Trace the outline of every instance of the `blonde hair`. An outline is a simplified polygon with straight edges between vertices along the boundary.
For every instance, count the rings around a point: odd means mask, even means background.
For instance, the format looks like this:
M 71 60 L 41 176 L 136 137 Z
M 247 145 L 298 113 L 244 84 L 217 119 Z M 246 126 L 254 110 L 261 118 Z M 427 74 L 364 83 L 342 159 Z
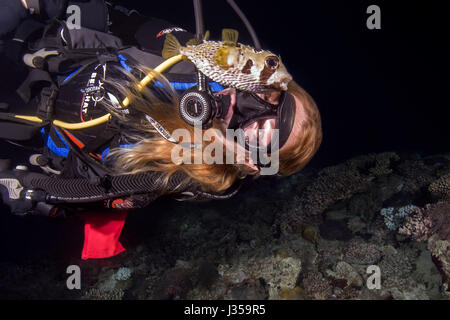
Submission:
M 162 173 L 163 186 L 167 186 L 170 177 L 176 172 L 184 172 L 189 179 L 197 181 L 204 191 L 218 193 L 225 192 L 237 179 L 245 177 L 253 171 L 244 164 L 226 164 L 225 158 L 222 164 L 208 164 L 204 161 L 200 164 L 195 164 L 193 160 L 190 164 L 177 164 L 172 161 L 172 150 L 175 144 L 164 139 L 142 115 L 138 118 L 123 113 L 107 101 L 105 106 L 119 119 L 122 137 L 134 142 L 133 146 L 129 148 L 116 148 L 111 151 L 107 159 L 112 165 L 115 171 L 120 174 L 131 174 L 149 171 L 156 171 Z M 178 110 L 178 100 L 176 94 L 165 77 L 159 74 L 154 74 L 158 85 L 151 89 L 138 90 L 138 78 L 122 70 L 123 76 L 108 82 L 108 85 L 120 96 L 130 97 L 131 102 L 128 108 L 131 114 L 134 109 L 148 115 L 155 119 L 170 133 L 177 129 L 186 129 L 194 138 L 194 128 L 180 118 Z M 306 119 L 304 128 L 301 124 L 301 133 L 306 135 L 302 137 L 297 137 L 294 141 L 300 145 L 280 153 L 280 167 L 282 175 L 286 175 L 296 172 L 306 164 L 318 148 L 317 129 L 318 113 L 314 103 L 305 98 L 310 97 L 299 87 L 294 84 L 292 93 L 299 97 L 304 104 L 308 115 L 315 117 L 310 120 Z M 221 125 L 219 121 L 214 121 L 213 130 L 220 132 Z M 201 152 L 212 142 L 206 142 L 202 140 Z M 150 70 L 141 68 L 142 73 L 155 72 Z

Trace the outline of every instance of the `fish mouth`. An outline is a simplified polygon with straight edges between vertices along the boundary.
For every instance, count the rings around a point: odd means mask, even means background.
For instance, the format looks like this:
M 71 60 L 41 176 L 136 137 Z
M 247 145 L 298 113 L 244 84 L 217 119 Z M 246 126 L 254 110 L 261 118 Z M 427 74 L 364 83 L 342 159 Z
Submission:
M 277 83 L 277 88 L 278 90 L 287 91 L 289 86 L 289 83 L 294 79 L 291 77 L 283 77 L 279 83 Z
M 288 90 L 289 83 L 294 80 L 293 79 L 292 76 L 287 76 L 283 78 L 281 82 L 282 86 L 284 90 Z
M 277 82 L 279 83 L 275 83 L 268 87 L 266 91 L 287 91 L 288 89 L 288 83 L 290 82 Z

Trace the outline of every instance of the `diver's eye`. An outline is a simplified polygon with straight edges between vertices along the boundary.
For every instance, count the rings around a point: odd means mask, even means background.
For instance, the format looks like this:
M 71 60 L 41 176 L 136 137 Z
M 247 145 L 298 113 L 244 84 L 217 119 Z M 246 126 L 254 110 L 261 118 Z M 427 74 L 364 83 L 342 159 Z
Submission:
M 274 56 L 271 56 L 266 58 L 265 62 L 268 67 L 272 69 L 276 69 L 277 68 L 279 64 L 279 60 L 278 58 Z

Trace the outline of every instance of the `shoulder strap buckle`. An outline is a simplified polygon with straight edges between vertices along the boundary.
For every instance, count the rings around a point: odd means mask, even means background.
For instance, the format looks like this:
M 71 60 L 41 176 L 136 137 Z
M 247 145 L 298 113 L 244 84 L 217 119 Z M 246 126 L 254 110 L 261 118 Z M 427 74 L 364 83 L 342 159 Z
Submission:
M 41 69 L 45 69 L 46 62 L 46 58 L 50 56 L 58 55 L 60 53 L 56 50 L 49 50 L 45 48 L 43 48 L 39 50 L 32 54 L 26 54 L 23 56 L 23 60 L 26 65 L 33 68 Z
M 54 104 L 58 94 L 59 90 L 54 86 L 49 86 L 51 87 L 46 87 L 41 90 L 40 103 L 39 101 L 37 112 L 37 116 L 43 120 L 48 121 L 53 119 L 54 113 Z

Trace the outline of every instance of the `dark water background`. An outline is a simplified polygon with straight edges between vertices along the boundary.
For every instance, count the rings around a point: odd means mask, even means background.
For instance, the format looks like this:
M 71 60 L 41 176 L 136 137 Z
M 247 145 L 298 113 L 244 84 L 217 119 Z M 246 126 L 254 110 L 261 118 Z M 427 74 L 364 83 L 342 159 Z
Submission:
M 446 47 L 449 31 L 448 11 L 444 10 L 442 1 L 351 1 L 313 0 L 291 1 L 285 0 L 265 1 L 237 1 L 256 29 L 263 47 L 280 54 L 284 62 L 296 81 L 314 97 L 321 111 L 324 135 L 323 144 L 310 166 L 322 166 L 335 164 L 356 155 L 372 152 L 394 151 L 430 154 L 449 151 L 447 110 L 449 105 L 448 100 L 449 53 Z M 5 217 L 5 210 L 1 209 L 0 226 L 0 261 L 16 261 L 42 255 L 55 256 L 78 256 L 82 241 L 81 224 L 65 223 L 36 218 Z M 164 18 L 194 32 L 194 19 L 191 1 L 141 1 L 127 0 L 118 2 L 154 17 Z M 206 29 L 211 30 L 212 38 L 219 39 L 221 28 L 237 28 L 241 33 L 240 42 L 250 43 L 250 38 L 241 22 L 224 0 L 204 1 Z M 372 4 L 380 5 L 382 13 L 382 29 L 371 31 L 366 28 L 366 8 Z M 24 161 L 21 149 L 1 143 L 1 156 Z M 161 204 L 155 208 L 165 208 Z

